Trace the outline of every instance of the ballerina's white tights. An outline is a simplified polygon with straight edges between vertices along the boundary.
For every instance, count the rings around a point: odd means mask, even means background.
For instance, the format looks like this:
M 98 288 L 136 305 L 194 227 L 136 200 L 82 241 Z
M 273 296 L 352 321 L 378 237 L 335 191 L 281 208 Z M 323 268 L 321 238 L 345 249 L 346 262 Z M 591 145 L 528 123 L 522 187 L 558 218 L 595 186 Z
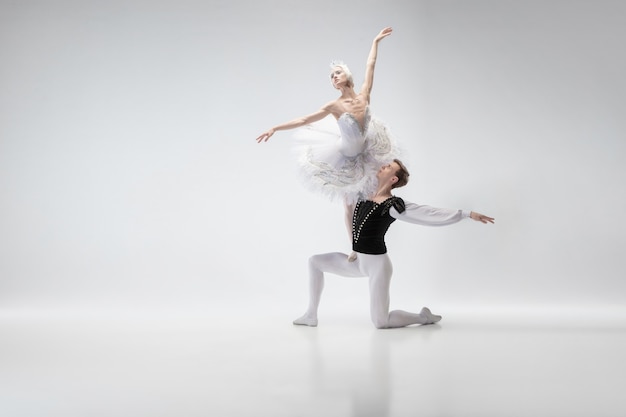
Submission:
M 317 326 L 318 322 L 317 313 L 324 284 L 324 276 L 325 272 L 347 277 L 369 277 L 370 303 L 371 320 L 377 329 L 403 327 L 413 324 L 431 324 L 439 321 L 441 316 L 433 315 L 428 308 L 424 307 L 419 314 L 399 310 L 389 311 L 389 290 L 393 267 L 387 254 L 379 255 L 371 255 L 359 253 L 355 261 L 349 262 L 346 254 L 336 252 L 311 256 L 309 260 L 309 307 L 304 315 L 292 322 L 297 325 Z

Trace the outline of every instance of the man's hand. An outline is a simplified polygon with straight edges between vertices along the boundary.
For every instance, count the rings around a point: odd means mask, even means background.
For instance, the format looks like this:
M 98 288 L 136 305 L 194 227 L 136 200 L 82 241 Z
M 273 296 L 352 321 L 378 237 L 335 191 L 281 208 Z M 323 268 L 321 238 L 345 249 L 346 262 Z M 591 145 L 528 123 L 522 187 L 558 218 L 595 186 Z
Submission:
M 476 221 L 479 221 L 484 224 L 491 223 L 493 224 L 495 219 L 485 215 L 475 212 L 472 211 L 470 214 L 470 218 Z

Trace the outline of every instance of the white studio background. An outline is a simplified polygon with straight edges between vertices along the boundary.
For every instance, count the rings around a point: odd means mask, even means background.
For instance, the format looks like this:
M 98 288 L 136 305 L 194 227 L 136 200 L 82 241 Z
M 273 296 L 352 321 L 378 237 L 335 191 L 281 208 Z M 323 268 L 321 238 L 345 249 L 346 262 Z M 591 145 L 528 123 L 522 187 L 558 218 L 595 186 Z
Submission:
M 411 184 L 396 193 L 408 200 L 437 206 L 473 209 L 495 217 L 497 224 L 486 226 L 470 221 L 438 230 L 396 223 L 387 236 L 395 268 L 391 307 L 417 308 L 424 304 L 471 307 L 576 306 L 620 307 L 626 300 L 626 225 L 622 217 L 626 203 L 625 66 L 626 4 L 618 1 L 286 1 L 0 1 L 0 308 L 6 310 L 77 308 L 184 310 L 252 314 L 278 310 L 297 315 L 306 303 L 306 260 L 313 253 L 350 249 L 342 221 L 342 206 L 307 192 L 294 175 L 289 132 L 278 132 L 267 144 L 257 144 L 254 138 L 271 126 L 314 111 L 337 95 L 328 81 L 329 61 L 340 58 L 349 64 L 359 85 L 372 38 L 386 25 L 395 29 L 380 45 L 372 103 L 373 112 L 388 124 L 407 150 L 405 160 L 412 173 Z M 328 283 L 325 307 L 353 302 L 366 311 L 367 285 L 338 279 Z

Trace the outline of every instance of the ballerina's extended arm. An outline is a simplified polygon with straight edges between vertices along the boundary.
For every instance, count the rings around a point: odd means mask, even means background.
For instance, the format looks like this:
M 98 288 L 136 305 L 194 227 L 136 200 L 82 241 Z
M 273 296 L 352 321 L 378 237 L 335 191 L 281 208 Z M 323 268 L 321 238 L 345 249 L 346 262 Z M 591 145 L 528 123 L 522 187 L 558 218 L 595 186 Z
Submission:
M 258 143 L 265 142 L 278 130 L 287 130 L 303 126 L 320 120 L 330 114 L 329 105 L 326 105 L 314 113 L 298 118 L 292 120 L 275 126 L 271 128 L 262 134 L 256 139 Z
M 392 34 L 392 27 L 387 27 L 378 34 L 373 41 L 371 49 L 367 60 L 365 74 L 365 79 L 362 86 L 360 93 L 366 97 L 368 104 L 370 100 L 371 89 L 373 85 L 374 71 L 377 58 L 378 44 L 382 39 Z

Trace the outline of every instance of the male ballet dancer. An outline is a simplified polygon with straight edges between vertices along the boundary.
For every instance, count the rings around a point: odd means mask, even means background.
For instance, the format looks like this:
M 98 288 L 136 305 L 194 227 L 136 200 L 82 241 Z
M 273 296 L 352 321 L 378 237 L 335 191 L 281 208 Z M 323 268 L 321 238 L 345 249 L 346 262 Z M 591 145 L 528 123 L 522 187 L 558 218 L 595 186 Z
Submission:
M 424 307 L 419 314 L 399 310 L 389 311 L 389 290 L 392 273 L 392 265 L 385 246 L 384 236 L 389 227 L 396 219 L 420 225 L 437 226 L 450 225 L 468 217 L 483 223 L 494 223 L 494 219 L 479 213 L 453 209 L 438 208 L 406 202 L 391 194 L 391 189 L 407 185 L 409 174 L 402 162 L 396 159 L 390 164 L 383 166 L 377 173 L 378 185 L 377 192 L 368 200 L 360 200 L 355 207 L 352 224 L 353 250 L 357 255 L 355 259 L 339 252 L 314 255 L 309 260 L 309 306 L 305 314 L 292 323 L 296 325 L 317 326 L 318 322 L 317 312 L 324 284 L 324 272 L 350 277 L 368 277 L 370 293 L 370 313 L 373 324 L 377 329 L 403 327 L 414 324 L 432 324 L 441 320 L 441 316 L 432 314 L 428 308 Z

